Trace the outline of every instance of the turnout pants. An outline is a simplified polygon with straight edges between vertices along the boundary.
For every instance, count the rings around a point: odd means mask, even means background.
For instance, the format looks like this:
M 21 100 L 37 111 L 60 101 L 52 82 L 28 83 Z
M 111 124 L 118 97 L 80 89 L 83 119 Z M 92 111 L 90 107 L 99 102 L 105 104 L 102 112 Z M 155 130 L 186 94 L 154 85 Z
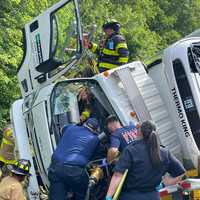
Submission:
M 84 200 L 87 191 L 88 183 L 89 179 L 85 169 L 78 166 L 65 165 L 61 164 L 54 164 L 56 163 L 50 165 L 48 176 L 50 182 L 49 195 L 49 200 L 66 200 L 68 192 L 73 192 L 75 196 L 75 200 Z

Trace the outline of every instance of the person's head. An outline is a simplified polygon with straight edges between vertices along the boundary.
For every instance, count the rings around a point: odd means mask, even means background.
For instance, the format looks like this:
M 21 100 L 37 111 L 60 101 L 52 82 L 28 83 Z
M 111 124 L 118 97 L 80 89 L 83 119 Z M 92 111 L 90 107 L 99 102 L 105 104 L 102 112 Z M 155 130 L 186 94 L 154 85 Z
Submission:
M 84 88 L 80 90 L 82 91 L 79 92 L 79 100 L 87 101 L 91 99 L 92 98 L 92 94 L 90 90 L 88 88 Z
M 140 130 L 144 140 L 148 145 L 150 151 L 150 155 L 152 163 L 155 166 L 159 166 L 161 162 L 160 151 L 160 146 L 156 133 L 156 126 L 154 122 L 150 121 L 147 121 L 143 122 L 140 128 Z
M 8 165 L 8 168 L 12 174 L 13 178 L 14 177 L 21 182 L 24 181 L 25 177 L 30 176 L 31 176 L 30 171 L 31 164 L 29 160 L 25 159 L 21 159 L 17 160 L 13 165 Z
M 13 132 L 12 128 L 8 127 L 6 127 L 3 131 L 3 137 L 8 138 L 12 137 L 13 136 Z
M 106 120 L 105 124 L 107 129 L 108 129 L 109 132 L 112 133 L 116 131 L 118 129 L 122 127 L 120 122 L 118 118 L 114 115 L 110 115 Z
M 119 33 L 120 27 L 120 23 L 115 20 L 110 20 L 106 22 L 105 22 L 102 27 L 102 28 L 108 38 L 110 36 L 114 33 Z
M 90 118 L 88 119 L 87 119 L 85 123 L 83 125 L 90 130 L 95 133 L 98 133 L 99 131 L 99 123 L 97 119 L 95 118 Z

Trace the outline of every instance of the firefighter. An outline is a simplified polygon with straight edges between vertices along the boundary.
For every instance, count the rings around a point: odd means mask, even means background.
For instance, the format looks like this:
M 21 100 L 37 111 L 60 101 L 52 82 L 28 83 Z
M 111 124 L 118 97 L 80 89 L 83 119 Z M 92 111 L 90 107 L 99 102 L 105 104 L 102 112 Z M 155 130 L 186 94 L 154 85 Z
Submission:
M 123 152 L 115 166 L 113 175 L 107 194 L 106 200 L 112 200 L 112 197 L 118 185 L 121 180 L 126 169 L 128 169 L 128 173 L 123 186 L 122 191 L 120 195 L 120 200 L 159 200 L 159 194 L 156 190 L 156 186 L 160 183 L 163 176 L 163 183 L 168 186 L 169 185 L 173 185 L 181 181 L 184 176 L 185 170 L 182 164 L 167 150 L 161 147 L 160 146 L 156 134 L 156 126 L 152 121 L 147 121 L 142 124 L 141 129 L 142 138 L 133 142 L 133 143 L 125 148 Z M 164 174 L 168 173 L 172 176 L 170 177 Z
M 93 110 L 92 106 L 93 102 L 94 99 L 92 94 L 90 90 L 87 88 L 82 88 L 79 93 L 78 97 L 78 101 L 80 116 L 80 122 L 82 123 L 84 122 L 90 117 Z
M 26 177 L 31 175 L 30 173 L 30 169 L 31 165 L 29 160 L 21 159 L 17 161 L 12 165 L 8 165 L 8 168 L 11 173 L 10 175 L 3 178 L 0 184 L 0 200 L 24 200 L 26 199 L 25 194 L 23 190 L 23 186 L 22 183 L 25 179 Z
M 98 121 L 94 118 L 89 118 L 82 126 L 72 125 L 67 126 L 64 130 L 64 133 L 55 151 L 52 156 L 52 159 L 48 175 L 50 183 L 49 194 L 49 200 L 64 200 L 69 192 L 72 191 L 75 196 L 75 200 L 83 200 L 86 194 L 89 179 L 86 170 L 86 166 L 97 149 L 99 144 L 98 131 L 97 131 L 99 126 Z
M 95 44 L 87 40 L 89 40 L 85 35 L 84 40 L 84 46 L 89 49 L 98 56 L 98 68 L 100 73 L 107 70 L 112 69 L 116 67 L 127 63 L 128 61 L 129 52 L 128 49 L 125 38 L 120 34 L 120 23 L 115 20 L 110 20 L 103 24 L 102 28 L 105 34 L 105 39 L 101 41 L 99 45 Z
M 105 109 L 95 96 L 92 94 L 91 90 L 87 87 L 83 87 L 80 91 L 78 95 L 78 103 L 80 115 L 80 124 L 82 124 L 89 118 L 95 118 L 98 120 L 101 130 L 104 128 L 104 120 L 108 115 L 107 111 Z
M 110 163 L 116 158 L 120 151 L 121 153 L 125 147 L 133 142 L 137 138 L 139 138 L 139 132 L 138 132 L 136 127 L 132 123 L 132 125 L 122 127 L 122 126 L 119 120 L 116 116 L 112 115 L 110 115 L 106 120 L 106 126 L 111 135 L 110 140 L 110 147 L 107 154 L 107 159 L 108 163 Z
M 13 132 L 11 128 L 7 127 L 3 132 L 3 136 L 2 141 L 0 147 L 0 165 L 1 169 L 5 164 L 11 164 L 15 163 L 14 151 L 15 145 L 15 141 L 13 136 Z

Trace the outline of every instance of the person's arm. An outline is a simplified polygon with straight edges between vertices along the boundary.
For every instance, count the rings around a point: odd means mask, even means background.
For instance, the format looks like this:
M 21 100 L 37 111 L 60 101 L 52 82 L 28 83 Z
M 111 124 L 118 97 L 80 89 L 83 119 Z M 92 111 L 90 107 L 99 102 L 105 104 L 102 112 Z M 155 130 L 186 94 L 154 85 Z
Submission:
M 117 51 L 119 54 L 119 58 L 118 62 L 122 65 L 122 64 L 126 64 L 128 61 L 129 52 L 127 47 L 126 43 L 121 43 L 116 46 L 118 47 Z
M 119 59 L 118 61 L 120 65 L 126 64 L 128 61 L 129 53 L 127 45 L 125 41 L 119 41 L 117 45 L 116 46 L 116 51 L 117 51 L 119 55 Z
M 168 162 L 169 162 L 168 166 L 167 171 L 171 176 L 171 177 L 166 175 L 166 176 L 163 177 L 163 183 L 167 186 L 176 184 L 181 181 L 184 176 L 186 171 L 181 162 L 174 156 L 169 152 L 168 153 Z
M 81 113 L 80 120 L 81 122 L 85 122 L 90 116 L 91 112 L 87 109 L 86 109 Z
M 89 49 L 92 50 L 90 51 L 98 55 L 100 54 L 100 50 L 99 46 L 95 43 L 91 42 L 89 45 Z
M 162 181 L 166 187 L 167 186 L 174 185 L 182 181 L 182 177 L 183 178 L 185 174 L 182 174 L 182 175 L 175 177 L 171 177 L 167 175 L 164 176 L 162 180 Z
M 107 153 L 107 162 L 110 164 L 116 159 L 119 154 L 118 148 L 109 148 L 108 152 Z
M 114 194 L 123 176 L 123 173 L 117 172 L 115 172 L 112 177 L 109 188 L 107 194 L 107 198 L 109 197 L 111 198 Z
M 118 138 L 115 136 L 111 135 L 111 142 L 109 150 L 108 148 L 107 157 L 107 161 L 110 165 L 112 163 L 119 154 L 119 150 L 118 150 L 120 145 L 120 141 L 119 138 Z
M 127 169 L 130 170 L 131 170 L 132 166 L 132 162 L 133 162 L 131 157 L 131 153 L 127 147 L 126 147 L 123 152 L 119 159 L 119 160 L 116 164 L 114 169 L 114 173 L 112 178 L 110 184 L 107 194 L 107 199 L 112 199 L 112 197 L 116 191 L 117 188 L 123 176 L 123 175 Z
M 99 53 L 99 46 L 95 43 L 94 43 L 89 40 L 89 35 L 88 34 L 84 34 L 83 37 L 83 42 L 84 48 L 89 49 L 94 53 L 97 54 Z

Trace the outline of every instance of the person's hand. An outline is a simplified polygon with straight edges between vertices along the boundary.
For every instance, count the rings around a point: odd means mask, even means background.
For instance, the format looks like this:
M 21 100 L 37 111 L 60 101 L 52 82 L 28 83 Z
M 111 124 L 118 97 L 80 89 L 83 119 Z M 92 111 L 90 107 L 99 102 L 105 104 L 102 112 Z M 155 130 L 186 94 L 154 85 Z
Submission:
M 167 186 L 174 185 L 181 182 L 181 180 L 182 176 L 174 177 L 170 177 L 169 175 L 165 175 L 162 179 L 162 181 L 166 187 Z
M 81 123 L 85 122 L 87 118 L 83 115 L 80 116 L 80 121 Z
M 162 177 L 162 181 L 165 186 L 167 186 L 171 185 L 171 177 L 170 177 L 167 175 L 166 175 Z
M 112 200 L 112 197 L 108 196 L 107 195 L 105 200 Z
M 91 43 L 90 43 L 88 34 L 83 34 L 83 42 L 84 48 L 89 49 L 91 45 Z

